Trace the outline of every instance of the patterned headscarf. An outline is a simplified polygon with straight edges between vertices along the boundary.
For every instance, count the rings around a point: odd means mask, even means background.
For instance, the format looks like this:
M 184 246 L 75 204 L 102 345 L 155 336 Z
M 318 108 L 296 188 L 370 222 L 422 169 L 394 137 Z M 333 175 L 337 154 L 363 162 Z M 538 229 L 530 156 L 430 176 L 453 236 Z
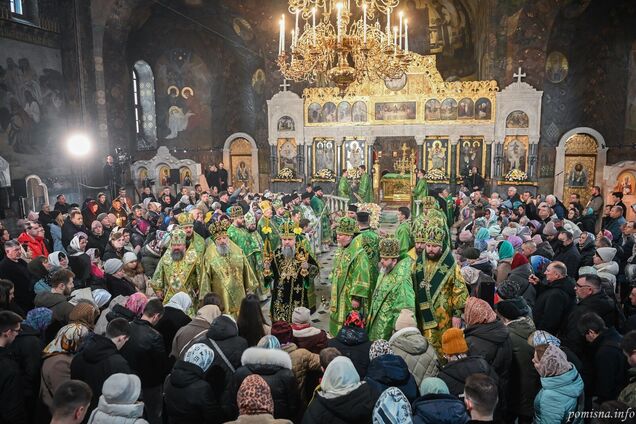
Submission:
M 214 360 L 215 353 L 210 347 L 203 343 L 196 343 L 191 346 L 187 351 L 184 356 L 184 361 L 191 363 L 198 366 L 205 372 L 209 369 Z
M 395 423 L 408 424 L 413 423 L 411 406 L 408 400 L 401 390 L 396 387 L 390 387 L 381 394 L 376 403 L 373 411 L 372 422 L 374 424 L 391 424 Z
M 25 324 L 42 333 L 43 333 L 52 321 L 52 312 L 49 308 L 40 307 L 31 310 L 28 312 L 26 318 L 23 322 Z
M 469 297 L 466 302 L 464 312 L 464 319 L 467 325 L 484 324 L 494 322 L 497 318 L 496 314 L 487 302 L 481 299 L 474 297 Z
M 240 415 L 251 415 L 268 414 L 272 415 L 274 411 L 274 404 L 269 385 L 265 381 L 262 377 L 256 374 L 251 374 L 243 380 L 238 391 L 237 400 Z
M 124 306 L 127 309 L 134 313 L 137 316 L 141 316 L 146 305 L 148 301 L 148 299 L 145 294 L 138 292 L 130 295 Z
M 380 339 L 375 341 L 371 345 L 369 352 L 369 359 L 372 360 L 378 357 L 389 354 L 394 354 L 394 353 L 387 340 Z
M 538 330 L 531 334 L 528 341 L 530 345 L 534 347 L 547 344 L 554 345 L 560 347 L 561 342 L 558 338 L 548 332 L 544 330 Z
M 69 323 L 80 323 L 85 325 L 91 329 L 93 328 L 97 317 L 97 311 L 95 307 L 90 303 L 86 302 L 81 302 L 76 305 L 71 311 L 69 315 Z
M 563 374 L 571 369 L 572 365 L 568 362 L 566 354 L 558 347 L 552 344 L 549 344 L 538 364 L 535 367 L 541 377 L 545 377 L 558 376 Z
M 54 340 L 53 340 L 43 349 L 43 357 L 47 358 L 54 355 L 66 353 L 69 354 L 74 354 L 77 352 L 81 342 L 90 332 L 88 327 L 80 323 L 72 323 L 61 328 L 58 332 Z
M 257 345 L 257 347 L 268 349 L 280 349 L 281 345 L 279 341 L 275 336 L 269 335 L 264 335 L 259 341 Z

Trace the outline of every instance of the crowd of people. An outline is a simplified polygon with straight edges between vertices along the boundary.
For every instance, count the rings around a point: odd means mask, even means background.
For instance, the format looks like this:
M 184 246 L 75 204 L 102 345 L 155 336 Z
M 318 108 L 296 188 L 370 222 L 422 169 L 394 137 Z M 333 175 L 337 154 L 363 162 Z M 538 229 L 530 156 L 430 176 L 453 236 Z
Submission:
M 68 205 L 64 195 L 18 222 L 18 235 L 1 228 L 0 299 L 0 423 L 321 423 L 543 423 L 580 422 L 595 410 L 594 423 L 623 416 L 633 420 L 636 397 L 636 255 L 634 222 L 626 222 L 622 193 L 613 193 L 613 204 L 605 205 L 598 186 L 585 206 L 573 195 L 567 205 L 553 195 L 542 197 L 510 187 L 505 195 L 466 190 L 452 197 L 448 190 L 429 190 L 424 181 L 418 182 L 416 203 L 398 208 L 398 226 L 393 234 L 372 226 L 374 210 L 352 203 L 343 211 L 329 211 L 322 187 L 309 185 L 300 193 L 258 193 L 229 185 L 221 167 L 208 170 L 212 189 L 183 187 L 178 194 L 166 186 L 157 194 L 148 185 L 134 202 L 122 188 L 110 203 L 103 192 L 79 205 Z M 335 249 L 330 298 L 316 299 L 315 284 L 321 276 L 319 254 Z M 328 331 L 319 328 L 316 310 L 328 316 Z

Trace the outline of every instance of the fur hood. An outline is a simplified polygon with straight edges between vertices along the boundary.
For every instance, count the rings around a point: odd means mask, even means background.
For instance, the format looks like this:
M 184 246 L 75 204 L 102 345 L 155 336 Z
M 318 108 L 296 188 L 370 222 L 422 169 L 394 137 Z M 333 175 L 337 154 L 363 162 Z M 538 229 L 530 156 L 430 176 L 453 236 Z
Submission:
M 263 366 L 268 367 L 274 366 L 279 368 L 292 369 L 292 364 L 291 359 L 288 353 L 279 349 L 268 349 L 257 347 L 252 347 L 245 350 L 242 355 L 241 360 L 241 365 L 251 368 Z
M 619 271 L 620 271 L 618 263 L 614 261 L 609 261 L 611 262 L 602 263 L 594 266 L 596 269 L 598 273 L 608 273 L 614 275 L 618 275 Z

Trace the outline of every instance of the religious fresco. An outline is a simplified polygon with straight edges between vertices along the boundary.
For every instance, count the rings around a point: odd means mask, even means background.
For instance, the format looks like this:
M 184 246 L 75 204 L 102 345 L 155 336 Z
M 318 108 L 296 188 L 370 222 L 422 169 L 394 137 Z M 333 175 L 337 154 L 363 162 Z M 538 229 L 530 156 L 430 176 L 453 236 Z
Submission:
M 627 170 L 621 172 L 618 176 L 613 189 L 614 192 L 622 192 L 624 196 L 632 196 L 636 195 L 636 175 L 635 171 L 631 170 Z
M 191 50 L 183 48 L 176 48 L 167 51 L 158 59 L 155 68 L 155 78 L 157 102 L 156 111 L 157 115 L 158 137 L 181 142 L 186 142 L 192 138 L 203 137 L 209 132 L 212 118 L 210 88 L 211 81 L 209 69 L 203 60 Z
M 296 175 L 298 172 L 297 159 L 298 149 L 297 144 L 295 138 L 279 138 L 277 142 L 278 160 L 278 171 L 284 168 L 289 168 L 293 170 Z
M 368 115 L 367 107 L 366 103 L 365 103 L 361 101 L 357 101 L 353 104 L 352 111 L 352 118 L 353 122 L 366 122 L 367 120 L 367 113 Z
M 416 120 L 416 102 L 387 102 L 385 103 L 375 103 L 375 120 L 382 121 L 391 121 Z
M 472 99 L 468 98 L 465 98 L 460 100 L 458 104 L 457 117 L 459 119 L 474 119 L 474 103 Z
M 167 165 L 161 165 L 159 168 L 158 173 L 159 179 L 158 183 L 162 186 L 168 186 L 172 184 L 173 183 L 170 178 L 170 167 Z
M 321 105 L 317 103 L 311 103 L 308 107 L 307 115 L 307 119 L 308 123 L 320 123 L 321 121 Z
M 506 136 L 504 141 L 503 150 L 504 155 L 503 162 L 503 174 L 505 175 L 514 169 L 521 170 L 519 171 L 527 172 L 528 148 L 529 141 L 527 136 Z
M 427 172 L 434 170 L 441 170 L 447 178 L 450 174 L 450 144 L 448 138 L 442 137 L 426 137 L 424 144 L 424 167 Z
M 430 121 L 435 120 L 441 120 L 441 103 L 436 99 L 431 99 L 426 102 L 425 107 L 425 119 Z
M 406 86 L 408 79 L 407 73 L 403 73 L 401 77 L 399 78 L 389 79 L 385 79 L 384 83 L 385 83 L 386 88 L 387 88 L 392 91 L 398 91 L 402 89 Z
M 529 117 L 525 112 L 517 110 L 512 112 L 507 116 L 506 121 L 506 128 L 529 128 Z
M 254 33 L 252 27 L 248 21 L 241 17 L 233 18 L 232 25 L 234 32 L 246 42 L 250 41 L 254 39 Z
M 337 118 L 338 122 L 351 122 L 352 118 L 351 110 L 351 106 L 350 103 L 346 102 L 340 102 L 337 107 Z
M 322 107 L 320 118 L 320 122 L 329 123 L 337 121 L 336 106 L 333 102 L 326 102 Z
M 280 131 L 295 131 L 295 125 L 294 121 L 291 117 L 287 116 L 282 116 L 278 121 L 277 126 L 277 130 Z
M 490 100 L 485 98 L 479 98 L 475 103 L 475 119 L 480 120 L 490 120 L 492 115 L 492 105 Z
M 570 194 L 578 194 L 581 198 L 581 204 L 586 204 L 590 197 L 591 188 L 595 185 L 596 157 L 598 150 L 598 144 L 594 137 L 587 134 L 574 134 L 565 141 L 565 159 L 564 170 L 565 174 L 563 192 L 565 198 L 569 198 Z
M 558 83 L 562 82 L 566 78 L 568 74 L 569 66 L 568 61 L 564 54 L 558 51 L 552 51 L 548 56 L 546 62 L 546 66 L 545 70 L 546 76 L 549 81 L 553 83 Z
M 264 70 L 259 68 L 254 73 L 251 80 L 251 84 L 254 90 L 257 94 L 262 95 L 265 89 L 266 81 L 266 76 Z
M 60 145 L 62 136 L 66 130 L 66 104 L 60 51 L 52 48 L 37 46 L 7 39 L 0 39 L 0 150 L 5 158 L 12 166 L 13 178 L 25 176 L 41 169 L 48 175 L 57 165 L 58 161 L 43 160 L 45 154 L 48 160 L 62 150 Z M 68 174 L 68 162 L 59 171 L 58 175 Z
M 453 120 L 457 119 L 458 114 L 457 105 L 457 101 L 453 99 L 446 99 L 442 102 L 441 109 L 441 120 Z
M 473 167 L 477 167 L 479 174 L 483 176 L 485 175 L 485 162 L 486 158 L 485 151 L 485 143 L 483 137 L 472 137 L 462 136 L 457 145 L 458 150 L 456 175 L 461 176 L 468 176 Z
M 335 171 L 335 142 L 333 139 L 315 138 L 312 145 L 312 158 L 313 162 L 312 167 L 312 174 L 314 175 L 319 171 L 325 169 Z
M 343 154 L 345 166 L 345 169 L 357 168 L 361 165 L 366 165 L 366 141 L 363 139 L 346 139 L 343 144 Z
M 138 187 L 142 187 L 144 186 L 144 182 L 149 178 L 149 174 L 148 169 L 144 167 L 140 167 L 138 170 L 137 175 L 137 185 Z

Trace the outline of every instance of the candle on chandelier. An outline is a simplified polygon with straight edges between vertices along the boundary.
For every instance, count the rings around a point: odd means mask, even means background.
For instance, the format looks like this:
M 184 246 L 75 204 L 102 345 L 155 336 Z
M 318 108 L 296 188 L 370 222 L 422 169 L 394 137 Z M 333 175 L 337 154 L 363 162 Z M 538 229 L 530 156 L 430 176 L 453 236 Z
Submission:
M 295 22 L 294 33 L 297 37 L 299 33 L 299 11 L 297 8 L 295 15 Z M 295 46 L 298 40 L 292 37 L 293 43 Z
M 397 38 L 398 32 L 398 27 L 396 26 L 394 26 L 393 30 L 394 34 L 394 38 L 393 36 L 394 42 L 394 56 L 397 52 L 397 46 L 398 42 Z
M 279 20 L 279 31 L 278 54 L 280 55 L 282 51 L 282 42 L 281 44 L 282 36 L 282 22 L 283 21 Z
M 403 13 L 401 10 L 399 13 L 399 31 L 398 46 L 401 50 L 402 46 L 403 26 Z
M 363 41 L 366 46 L 367 40 L 367 5 L 366 2 L 363 6 Z
M 316 44 L 316 8 L 312 8 L 312 17 L 313 35 L 313 44 L 315 48 Z
M 390 19 L 391 9 L 389 8 L 387 8 L 387 27 L 386 25 L 387 44 L 390 45 L 391 43 L 391 36 L 390 23 Z
M 281 21 L 281 39 L 282 51 L 284 54 L 285 50 L 285 16 L 283 13 Z
M 406 19 L 404 20 L 405 30 L 405 50 L 408 54 L 409 49 L 408 36 L 408 20 Z
M 292 29 L 291 32 L 291 44 L 290 46 L 292 50 L 292 52 L 295 47 L 295 30 Z
M 341 30 L 341 19 L 342 3 L 339 3 L 336 5 L 337 9 L 337 43 L 341 43 L 341 35 L 342 37 Z

